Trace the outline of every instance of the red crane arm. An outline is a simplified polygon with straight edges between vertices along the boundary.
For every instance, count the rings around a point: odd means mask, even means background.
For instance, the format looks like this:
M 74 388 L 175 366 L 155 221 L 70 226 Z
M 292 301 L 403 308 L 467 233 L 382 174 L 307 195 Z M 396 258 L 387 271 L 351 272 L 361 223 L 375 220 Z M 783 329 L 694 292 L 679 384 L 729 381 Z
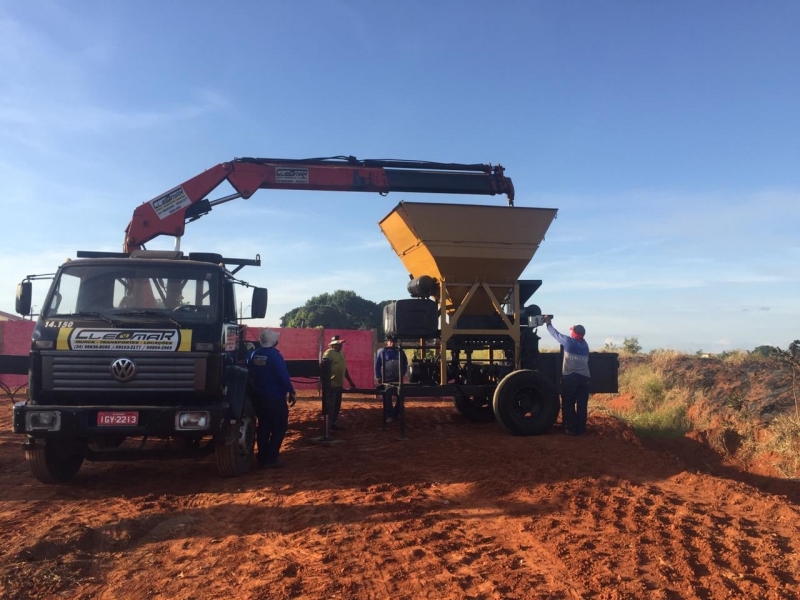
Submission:
M 123 249 L 127 252 L 138 249 L 159 235 L 181 236 L 184 232 L 185 224 L 209 212 L 213 206 L 239 197 L 247 199 L 259 189 L 277 189 L 374 192 L 386 194 L 392 191 L 408 192 L 491 195 L 507 194 L 509 206 L 513 206 L 514 190 L 511 180 L 505 176 L 502 166 L 389 160 L 358 160 L 351 156 L 303 160 L 259 158 L 241 158 L 217 165 L 190 179 L 178 186 L 137 207 L 127 227 Z M 210 202 L 206 196 L 227 180 L 237 193 Z

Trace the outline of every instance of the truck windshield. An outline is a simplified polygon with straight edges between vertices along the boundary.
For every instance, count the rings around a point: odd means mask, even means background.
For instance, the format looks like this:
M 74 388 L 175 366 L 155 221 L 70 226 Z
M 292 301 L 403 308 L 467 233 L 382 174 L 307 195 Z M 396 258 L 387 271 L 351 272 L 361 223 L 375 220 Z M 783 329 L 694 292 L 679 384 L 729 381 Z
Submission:
M 161 263 L 150 265 L 122 266 L 98 265 L 76 265 L 63 267 L 53 284 L 51 293 L 43 317 L 48 318 L 82 315 L 120 320 L 127 316 L 156 318 L 161 315 L 180 321 L 208 321 L 215 318 L 220 300 L 216 283 L 219 273 L 215 269 L 192 265 L 165 266 Z

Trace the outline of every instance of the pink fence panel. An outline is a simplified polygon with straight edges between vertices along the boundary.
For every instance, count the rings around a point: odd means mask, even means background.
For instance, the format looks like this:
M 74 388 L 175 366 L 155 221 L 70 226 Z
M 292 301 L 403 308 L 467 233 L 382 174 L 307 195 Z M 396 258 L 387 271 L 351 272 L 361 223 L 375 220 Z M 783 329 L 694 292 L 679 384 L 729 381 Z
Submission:
M 270 328 L 280 334 L 279 344 L 278 346 L 283 357 L 288 360 L 305 360 L 314 359 L 319 360 L 321 355 L 320 351 L 322 339 L 322 329 Z M 259 334 L 265 328 L 248 327 L 244 339 L 257 345 Z
M 347 359 L 348 370 L 358 388 L 372 388 L 374 384 L 373 366 L 376 348 L 375 333 L 371 330 L 363 330 L 272 328 L 281 334 L 279 347 L 284 358 L 288 360 L 319 360 L 333 335 L 338 335 L 345 341 L 343 352 Z M 35 323 L 31 321 L 0 321 L 0 354 L 25 355 L 29 353 L 31 336 Z M 15 387 L 25 384 L 27 380 L 26 376 L 0 374 L 0 381 L 11 387 Z M 317 382 L 298 379 L 294 382 L 296 389 L 318 389 Z M 259 334 L 262 328 L 248 327 L 245 336 L 246 340 L 257 344 Z
M 271 328 L 271 330 L 281 333 L 278 347 L 285 360 L 320 360 L 323 329 Z M 302 378 L 294 378 L 293 383 L 296 390 L 318 389 L 318 382 Z M 258 337 L 263 328 L 248 327 L 245 336 L 246 340 L 258 345 Z
M 0 354 L 13 355 L 28 355 L 30 351 L 31 339 L 31 335 L 36 322 L 25 320 L 21 321 L 0 321 Z M 0 374 L 0 380 L 6 385 L 12 388 L 16 388 L 27 383 L 27 376 L 23 375 L 8 375 Z
M 333 335 L 339 335 L 344 341 L 343 352 L 347 360 L 348 370 L 358 388 L 374 388 L 374 377 L 373 373 L 375 345 L 375 335 L 372 330 L 310 329 L 286 328 L 270 328 L 280 333 L 279 349 L 286 360 L 316 359 L 320 360 Z M 245 337 L 247 341 L 258 344 L 258 336 L 262 328 L 248 327 Z M 296 389 L 317 389 L 317 384 L 304 382 L 299 379 L 294 382 Z
M 325 336 L 324 341 L 326 350 L 332 337 L 338 334 L 344 342 L 342 351 L 346 358 L 348 371 L 358 388 L 374 388 L 375 333 L 371 330 L 351 330 L 325 329 Z

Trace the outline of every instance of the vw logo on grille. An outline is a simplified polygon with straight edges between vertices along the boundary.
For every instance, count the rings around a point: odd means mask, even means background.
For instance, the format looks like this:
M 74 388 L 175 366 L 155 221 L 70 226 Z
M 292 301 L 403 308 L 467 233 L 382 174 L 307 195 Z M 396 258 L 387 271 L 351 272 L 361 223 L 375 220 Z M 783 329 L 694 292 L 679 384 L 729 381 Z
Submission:
M 112 376 L 119 382 L 124 383 L 133 379 L 136 375 L 137 370 L 135 362 L 128 358 L 120 358 L 111 363 L 110 370 Z

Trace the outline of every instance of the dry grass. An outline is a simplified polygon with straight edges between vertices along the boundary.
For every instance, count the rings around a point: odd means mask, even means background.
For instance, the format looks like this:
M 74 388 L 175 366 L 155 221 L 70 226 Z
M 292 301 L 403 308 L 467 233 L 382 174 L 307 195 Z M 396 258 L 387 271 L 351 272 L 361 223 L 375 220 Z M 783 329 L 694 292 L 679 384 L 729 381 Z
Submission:
M 723 362 L 734 365 L 743 365 L 755 360 L 755 357 L 749 351 L 737 350 L 735 351 L 727 352 L 720 356 L 720 358 Z
M 687 407 L 679 403 L 667 403 L 650 412 L 636 412 L 628 414 L 626 418 L 639 436 L 646 437 L 680 437 L 690 430 L 691 425 L 687 415 Z
M 648 365 L 640 365 L 623 373 L 620 379 L 620 386 L 623 391 L 632 395 L 634 399 L 634 405 L 637 412 L 653 412 L 662 405 L 665 399 L 666 395 L 663 379 L 659 373 L 652 367 Z
M 776 466 L 784 476 L 793 477 L 800 471 L 800 418 L 794 415 L 781 415 L 772 420 L 767 431 L 766 441 L 762 444 L 756 446 L 753 450 L 772 453 L 780 457 Z
M 658 349 L 653 351 L 648 355 L 650 363 L 655 370 L 660 371 L 674 362 L 678 358 L 687 355 L 673 350 Z
M 623 413 L 612 411 L 617 417 L 629 423 L 641 437 L 679 437 L 689 431 L 691 425 L 686 413 L 693 400 L 692 393 L 688 390 L 678 388 L 668 389 L 665 384 L 663 376 L 652 364 L 641 364 L 633 367 L 623 372 L 620 377 L 620 391 L 633 397 L 633 410 Z
M 628 364 L 620 374 L 620 392 L 632 397 L 631 410 L 608 412 L 629 423 L 639 435 L 646 437 L 678 437 L 692 430 L 704 432 L 708 444 L 718 453 L 747 461 L 769 456 L 770 460 L 783 475 L 790 477 L 800 472 L 800 417 L 795 414 L 781 414 L 769 421 L 759 419 L 759 403 L 747 394 L 750 386 L 746 377 L 744 387 L 729 387 L 727 393 L 708 386 L 708 381 L 702 377 L 686 377 L 688 355 L 661 349 Z M 765 372 L 780 373 L 779 365 L 771 358 L 744 351 L 736 351 L 720 356 L 689 363 L 689 369 L 703 369 L 706 360 L 711 361 L 718 376 L 727 372 L 723 367 L 733 367 L 735 376 L 742 380 L 742 369 L 747 373 Z

